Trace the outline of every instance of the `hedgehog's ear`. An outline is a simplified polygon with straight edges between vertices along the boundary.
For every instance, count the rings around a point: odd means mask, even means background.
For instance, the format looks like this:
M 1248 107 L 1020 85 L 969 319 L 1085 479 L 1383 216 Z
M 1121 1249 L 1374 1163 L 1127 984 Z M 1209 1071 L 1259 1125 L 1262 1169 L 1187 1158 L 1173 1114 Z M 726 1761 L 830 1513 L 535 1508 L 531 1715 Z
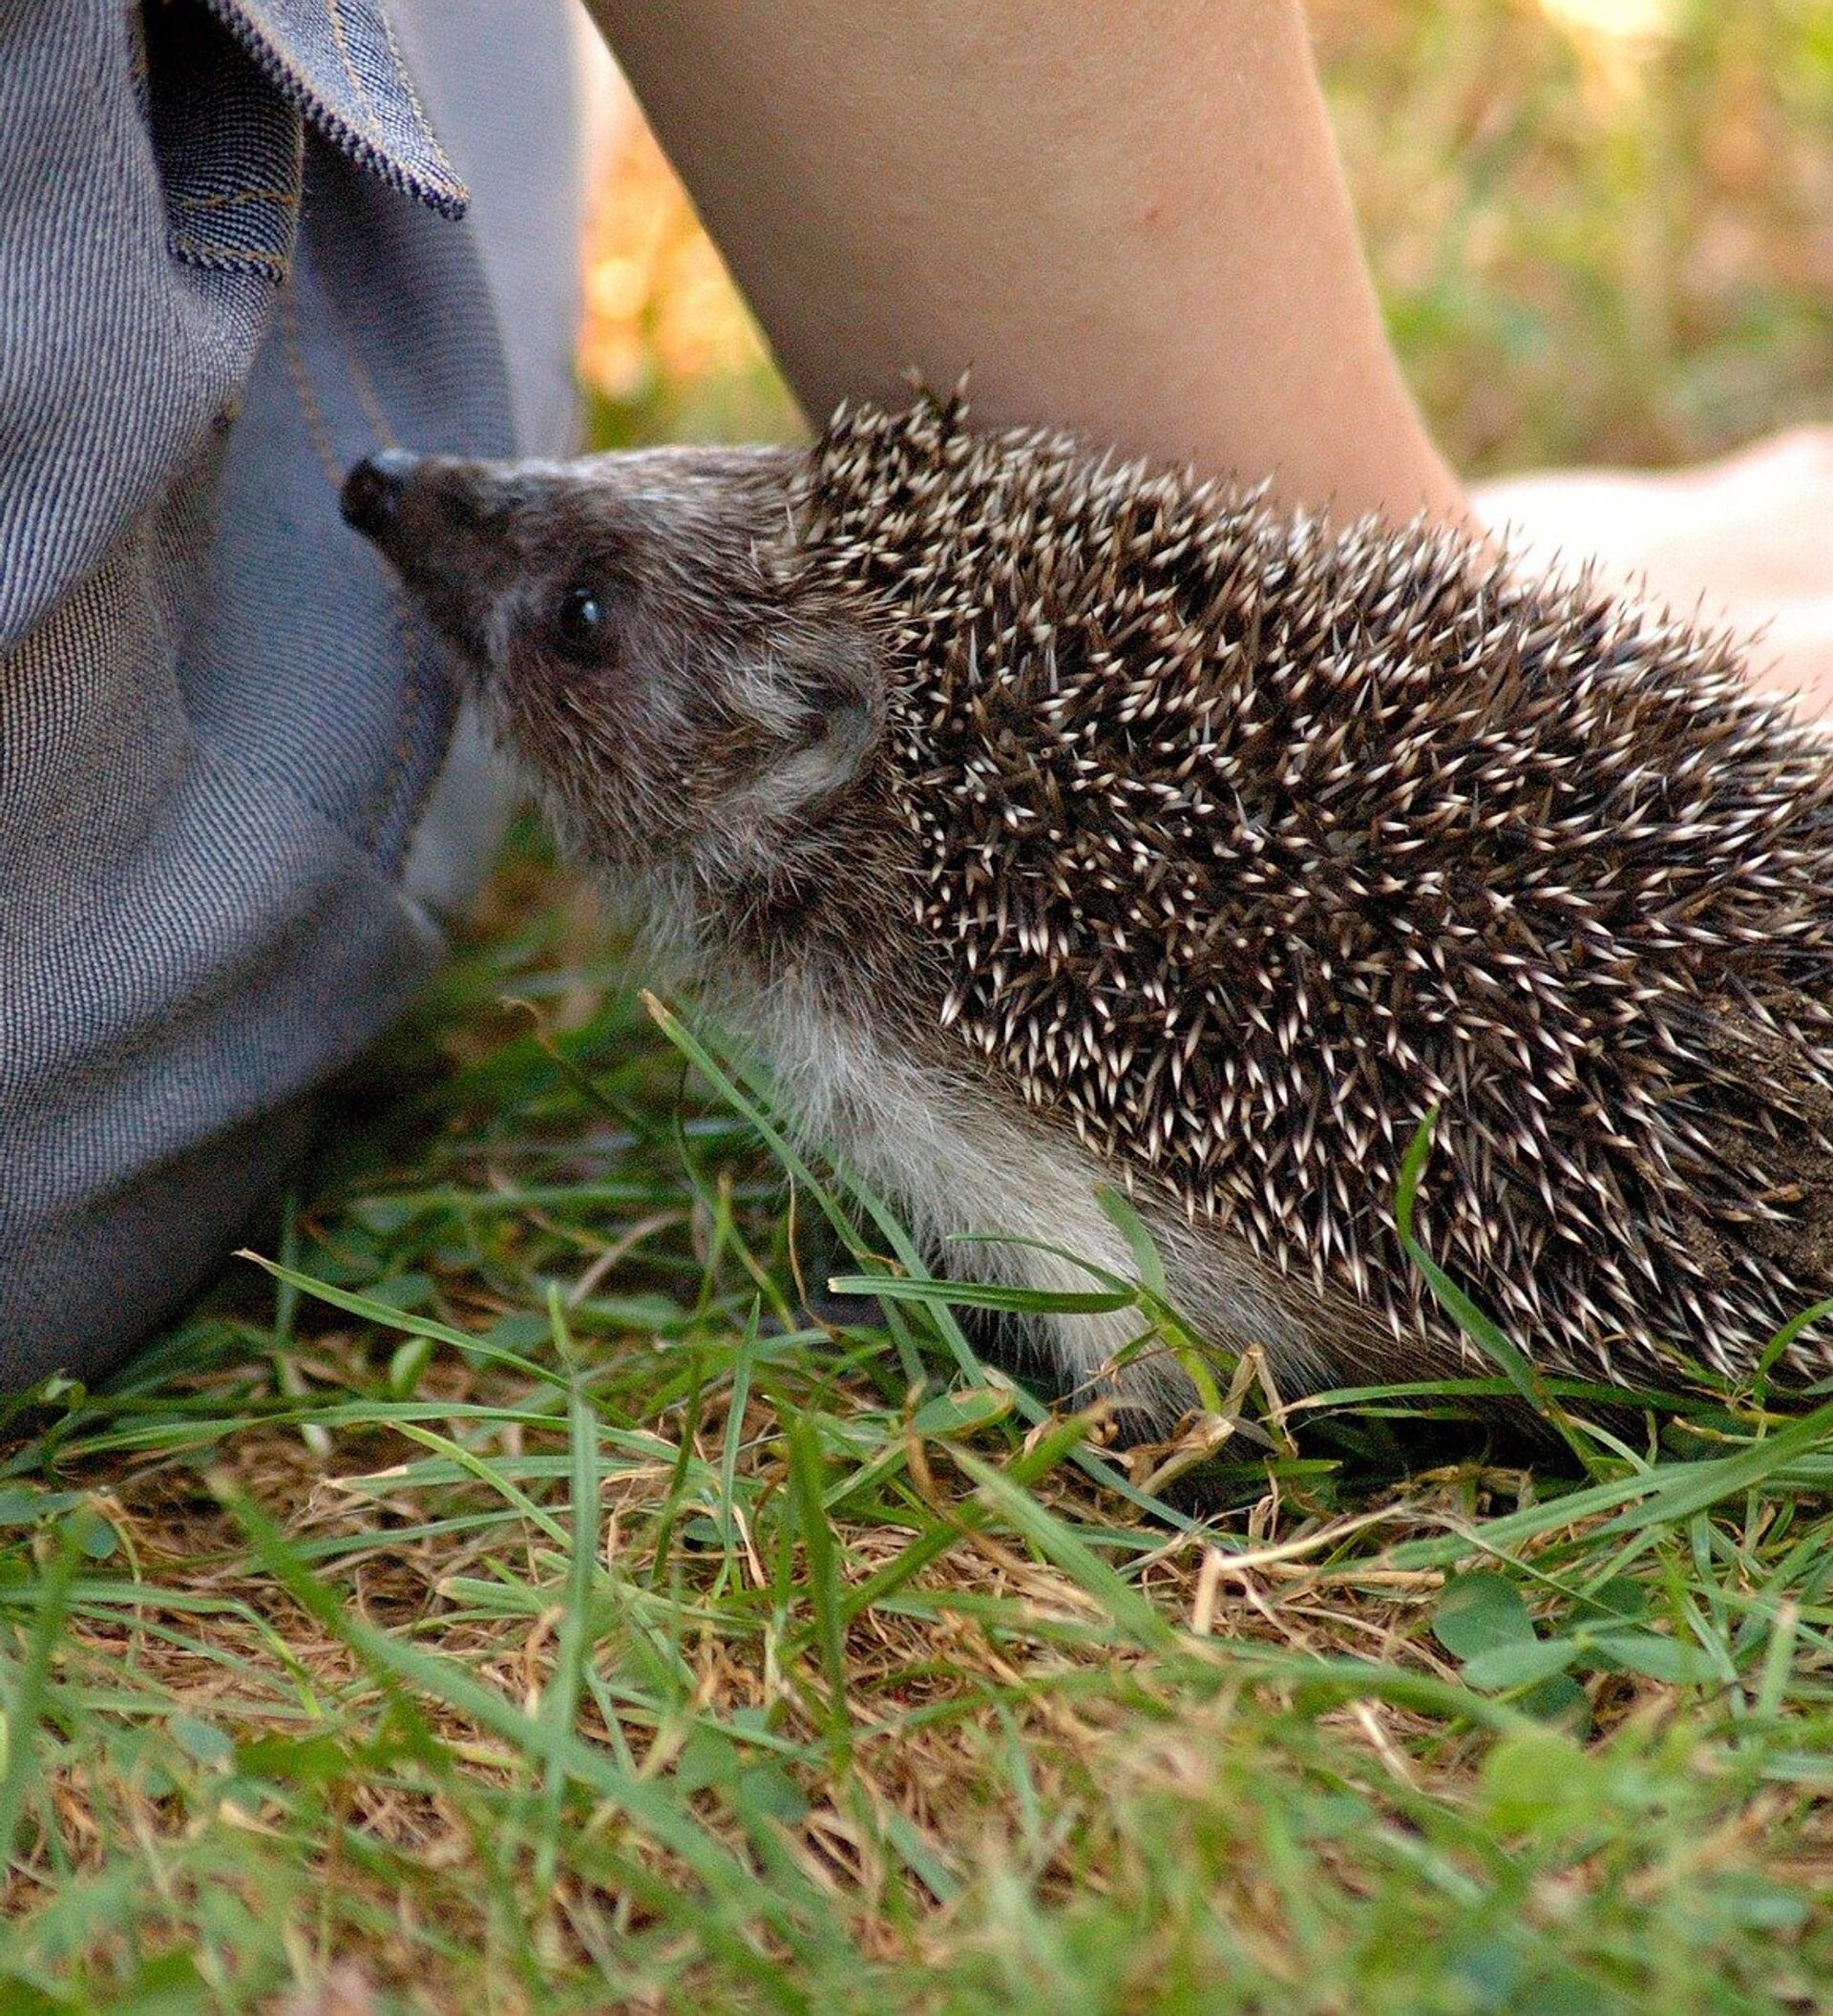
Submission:
M 849 786 L 869 765 L 884 731 L 885 679 L 876 650 L 864 639 L 850 636 L 843 641 L 826 638 L 818 657 L 794 680 L 801 719 L 795 753 L 778 779 L 779 788 L 789 786 L 797 803 L 810 805 Z

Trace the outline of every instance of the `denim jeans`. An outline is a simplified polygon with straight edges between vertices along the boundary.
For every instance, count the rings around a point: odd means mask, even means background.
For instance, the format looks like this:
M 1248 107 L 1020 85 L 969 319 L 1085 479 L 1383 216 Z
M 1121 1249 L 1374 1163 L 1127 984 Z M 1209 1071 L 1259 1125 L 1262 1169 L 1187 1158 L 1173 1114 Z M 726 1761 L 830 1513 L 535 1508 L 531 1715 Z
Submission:
M 0 9 L 0 1388 L 14 1389 L 55 1368 L 93 1377 L 193 1293 L 284 1180 L 307 1132 L 313 1089 L 385 1028 L 439 959 L 442 910 L 462 901 L 489 851 L 498 798 L 475 736 L 455 732 L 440 649 L 335 509 L 338 480 L 354 460 L 388 444 L 480 453 L 561 452 L 570 444 L 579 168 L 570 29 L 562 0 L 8 0 Z

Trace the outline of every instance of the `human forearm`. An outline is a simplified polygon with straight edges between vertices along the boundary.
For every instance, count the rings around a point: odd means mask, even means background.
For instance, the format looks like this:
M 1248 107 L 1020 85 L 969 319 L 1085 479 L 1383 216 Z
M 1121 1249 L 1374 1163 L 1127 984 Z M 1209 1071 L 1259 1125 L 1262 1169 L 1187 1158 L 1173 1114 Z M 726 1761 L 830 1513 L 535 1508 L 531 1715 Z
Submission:
M 940 0 L 918 10 L 853 6 L 843 0 L 592 1 L 596 12 L 811 415 L 849 394 L 896 395 L 905 369 L 945 386 L 970 366 L 976 412 L 987 422 L 1064 424 L 1098 441 L 1255 480 L 1270 475 L 1283 496 L 1338 511 L 1459 514 L 1460 493 L 1418 421 L 1386 345 L 1317 91 L 1297 0 L 1151 0 L 1122 12 L 1089 0 L 1039 9 L 1009 0 Z

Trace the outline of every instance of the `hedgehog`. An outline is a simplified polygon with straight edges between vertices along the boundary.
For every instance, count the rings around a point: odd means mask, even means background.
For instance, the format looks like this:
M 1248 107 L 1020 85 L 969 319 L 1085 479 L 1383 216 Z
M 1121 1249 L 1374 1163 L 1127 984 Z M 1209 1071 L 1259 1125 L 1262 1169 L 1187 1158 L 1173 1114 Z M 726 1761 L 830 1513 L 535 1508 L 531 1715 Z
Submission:
M 906 1213 L 945 1267 L 1056 1292 L 1137 1270 L 1103 1188 L 1131 1197 L 1191 1334 L 1231 1357 L 1257 1348 L 1280 1394 L 1493 1373 L 1425 1287 L 1396 1228 L 1396 1186 L 1415 1130 L 1437 1115 L 1414 1234 L 1539 1369 L 1623 1388 L 1690 1368 L 1738 1382 L 1780 1327 L 1833 1290 L 1833 767 L 1817 734 L 1753 689 L 1733 640 L 1601 592 L 1584 573 L 1535 580 L 1457 532 L 1279 510 L 1258 490 L 1097 453 L 1057 433 L 978 430 L 960 400 L 921 397 L 906 410 L 843 408 L 812 448 L 674 448 L 537 466 L 386 453 L 350 473 L 343 509 L 392 563 L 542 799 L 568 851 L 609 885 L 669 984 L 693 980 L 715 1018 L 756 1049 L 797 1128 Z M 1138 1310 L 1042 1318 L 1039 1342 L 1064 1386 L 1162 1432 L 1196 1391 L 1177 1353 L 1140 1349 Z M 1776 1369 L 1799 1383 L 1833 1363 L 1810 1330 Z

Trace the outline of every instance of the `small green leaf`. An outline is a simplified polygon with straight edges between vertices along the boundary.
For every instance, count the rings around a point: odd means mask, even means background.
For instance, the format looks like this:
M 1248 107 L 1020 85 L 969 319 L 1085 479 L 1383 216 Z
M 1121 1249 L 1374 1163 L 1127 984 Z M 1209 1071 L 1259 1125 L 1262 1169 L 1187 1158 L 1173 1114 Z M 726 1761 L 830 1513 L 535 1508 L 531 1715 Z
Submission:
M 208 2006 L 209 1990 L 191 1952 L 176 1950 L 158 1954 L 142 1962 L 126 1985 L 126 1993 L 115 2006 L 133 2009 L 139 2016 L 180 2016 L 180 2012 Z
M 433 1347 L 432 1340 L 422 1335 L 406 1339 L 390 1355 L 387 1378 L 388 1389 L 391 1397 L 397 1400 L 411 1399 L 414 1396 L 432 1355 Z
M 1599 1774 L 1591 1756 L 1569 1735 L 1548 1731 L 1506 1738 L 1497 1744 L 1483 1766 L 1480 1786 L 1490 1821 L 1499 1832 L 1513 1832 L 1537 1827 L 1552 1816 L 1581 1822 L 1596 1809 Z
M 1673 1638 L 1644 1631 L 1609 1629 L 1580 1631 L 1576 1642 L 1604 1662 L 1670 1685 L 1709 1682 L 1717 1676 L 1717 1668 L 1704 1650 Z
M 1519 1592 L 1504 1576 L 1491 1572 L 1476 1572 L 1452 1578 L 1446 1583 L 1434 1614 L 1432 1632 L 1442 1646 L 1463 1662 L 1498 1649 L 1536 1642 L 1536 1630 Z
M 168 1731 L 179 1746 L 197 1761 L 212 1769 L 229 1769 L 235 1764 L 237 1754 L 234 1741 L 220 1729 L 190 1714 L 181 1712 L 171 1715 L 167 1724 Z
M 521 1353 L 548 1341 L 551 1335 L 551 1328 L 545 1316 L 530 1310 L 502 1316 L 485 1334 L 483 1341 L 495 1350 Z
M 1444 1956 L 1445 1976 L 1463 1990 L 1464 2004 L 1474 2011 L 1505 2010 L 1512 2007 L 1524 1968 L 1517 1931 L 1506 1926 L 1458 1942 Z
M 367 1293 L 370 1300 L 401 1312 L 414 1312 L 425 1309 L 433 1299 L 433 1283 L 427 1273 L 417 1270 L 392 1276 L 369 1286 Z
M 170 1773 L 159 1760 L 160 1754 L 169 1754 L 163 1732 L 151 1725 L 140 1725 L 117 1731 L 107 1739 L 103 1752 L 109 1773 L 124 1783 L 132 1785 L 138 1795 L 156 1801 L 169 1797 L 177 1789 Z
M 80 1494 L 74 1492 L 49 1493 L 14 1486 L 0 1488 L 0 1526 L 33 1524 L 80 1502 Z
M 673 1780 L 680 1791 L 687 1795 L 708 1787 L 731 1788 L 743 1774 L 738 1748 L 724 1734 L 713 1729 L 699 1725 L 688 1737 L 674 1764 Z
M 1566 1670 L 1580 1656 L 1578 1645 L 1564 1639 L 1533 1640 L 1498 1646 L 1464 1662 L 1464 1678 L 1471 1688 L 1487 1692 L 1535 1685 Z
M 1369 1802 L 1355 1793 L 1336 1792 L 1322 1796 L 1297 1817 L 1301 1837 L 1308 1840 L 1322 1840 L 1352 1834 L 1370 1825 L 1373 1816 Z
M 235 1747 L 236 1769 L 244 1776 L 272 1783 L 286 1783 L 305 1788 L 317 1788 L 336 1781 L 348 1767 L 349 1761 L 341 1748 L 329 1735 L 296 1738 L 267 1735 Z
M 91 1507 L 74 1513 L 70 1522 L 73 1535 L 84 1555 L 92 1561 L 104 1561 L 113 1556 L 118 1545 L 118 1536 L 111 1522 Z
M 986 1385 L 937 1396 L 917 1409 L 911 1425 L 915 1433 L 931 1438 L 977 1433 L 1010 1416 L 1015 1403 L 1012 1391 Z
M 1527 1690 L 1516 1696 L 1513 1705 L 1523 1712 L 1538 1720 L 1565 1726 L 1573 1733 L 1581 1736 L 1590 1733 L 1591 1720 L 1590 1701 L 1582 1685 L 1569 1672 L 1562 1672 Z
M 811 1809 L 809 1800 L 780 1767 L 767 1762 L 748 1769 L 739 1777 L 733 1791 L 733 1804 L 742 1819 L 766 1817 L 794 1826 L 806 1817 Z
M 358 1225 L 369 1230 L 386 1235 L 400 1233 L 418 1215 L 423 1208 L 413 1202 L 384 1198 L 356 1200 L 348 1208 L 350 1217 Z
M 1753 1870 L 1727 1870 L 1713 1884 L 1711 1902 L 1719 1918 L 1747 1928 L 1787 1934 L 1798 1932 L 1813 1914 L 1809 1901 L 1801 1894 L 1780 1887 Z
M 1591 1615 L 1608 1612 L 1610 1616 L 1639 1624 L 1647 1617 L 1650 1606 L 1649 1594 L 1644 1585 L 1631 1577 L 1613 1577 L 1588 1593 L 1586 1600 Z

